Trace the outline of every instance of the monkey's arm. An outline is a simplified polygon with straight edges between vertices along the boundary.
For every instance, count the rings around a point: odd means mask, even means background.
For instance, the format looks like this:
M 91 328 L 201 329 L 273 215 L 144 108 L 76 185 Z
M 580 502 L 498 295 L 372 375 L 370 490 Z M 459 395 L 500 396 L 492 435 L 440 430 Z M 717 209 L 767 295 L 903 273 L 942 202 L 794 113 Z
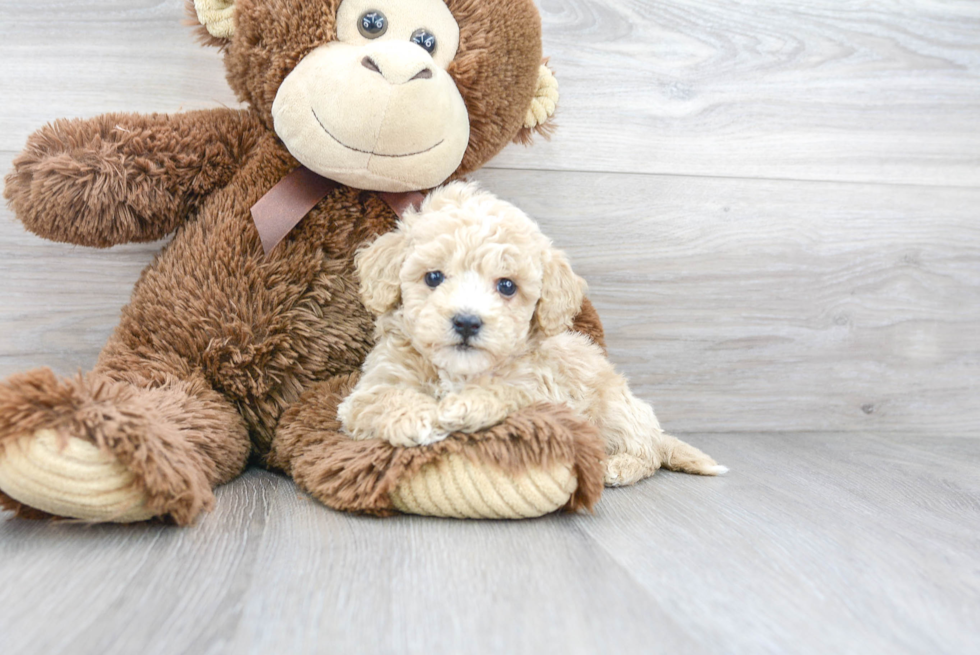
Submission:
M 29 231 L 49 240 L 98 247 L 159 239 L 177 228 L 205 197 L 231 180 L 263 130 L 247 112 L 228 109 L 215 109 L 176 114 L 107 114 L 88 119 L 57 120 L 31 135 L 23 152 L 13 161 L 14 168 L 6 177 L 4 195 L 18 218 Z

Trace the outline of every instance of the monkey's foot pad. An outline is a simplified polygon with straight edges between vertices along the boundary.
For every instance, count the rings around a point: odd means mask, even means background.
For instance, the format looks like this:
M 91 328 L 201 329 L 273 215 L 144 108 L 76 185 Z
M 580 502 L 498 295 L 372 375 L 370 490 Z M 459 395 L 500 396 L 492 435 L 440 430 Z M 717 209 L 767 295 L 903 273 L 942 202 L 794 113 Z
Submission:
M 452 454 L 426 465 L 400 483 L 389 495 L 394 507 L 406 513 L 455 518 L 528 518 L 540 516 L 560 509 L 568 504 L 577 488 L 578 481 L 570 466 L 558 463 L 549 468 L 535 467 L 519 473 L 510 474 L 491 464 L 472 461 L 461 455 Z
M 356 375 L 336 377 L 313 387 L 283 417 L 268 461 L 290 473 L 296 482 L 318 500 L 335 509 L 381 515 L 400 512 L 454 518 L 532 518 L 561 509 L 572 510 L 590 509 L 602 494 L 604 473 L 604 445 L 595 428 L 563 406 L 543 404 L 520 410 L 500 424 L 474 434 L 454 433 L 444 440 L 425 446 L 399 448 L 378 439 L 355 441 L 342 434 L 335 408 L 356 383 Z
M 0 455 L 0 490 L 11 498 L 30 507 L 53 515 L 97 522 L 130 522 L 146 520 L 155 516 L 145 506 L 144 492 L 134 485 L 134 475 L 112 455 L 88 441 L 73 437 L 64 439 L 52 430 L 41 430 L 6 443 Z

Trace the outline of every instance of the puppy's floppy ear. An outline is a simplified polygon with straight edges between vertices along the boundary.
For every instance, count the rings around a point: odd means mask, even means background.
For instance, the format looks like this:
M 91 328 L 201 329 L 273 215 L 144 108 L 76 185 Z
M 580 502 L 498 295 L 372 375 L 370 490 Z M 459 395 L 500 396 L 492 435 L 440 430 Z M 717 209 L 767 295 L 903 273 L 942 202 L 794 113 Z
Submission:
M 574 273 L 565 254 L 560 251 L 552 249 L 545 253 L 541 295 L 535 311 L 535 319 L 540 330 L 547 336 L 553 336 L 571 328 L 574 319 L 580 310 L 586 288 L 586 282 Z
M 359 251 L 355 257 L 355 266 L 360 282 L 360 290 L 362 301 L 368 310 L 379 316 L 396 307 L 400 300 L 400 283 L 399 274 L 406 255 L 406 236 L 400 229 L 381 236 L 369 246 Z

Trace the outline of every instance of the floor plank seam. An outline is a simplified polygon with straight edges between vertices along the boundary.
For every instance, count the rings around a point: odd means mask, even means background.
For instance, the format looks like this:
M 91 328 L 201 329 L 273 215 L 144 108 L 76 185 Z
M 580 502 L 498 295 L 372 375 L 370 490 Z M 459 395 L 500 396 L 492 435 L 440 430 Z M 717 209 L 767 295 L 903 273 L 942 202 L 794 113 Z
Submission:
M 759 176 L 720 175 L 635 171 L 613 170 L 569 169 L 535 167 L 519 167 L 497 166 L 491 162 L 480 170 L 487 170 L 532 173 L 558 173 L 600 175 L 635 176 L 693 179 L 736 181 L 742 180 L 749 181 L 825 184 L 839 184 L 861 186 L 883 186 L 930 190 L 980 190 L 980 179 L 976 185 L 957 185 L 915 184 L 904 182 L 893 182 L 877 180 L 846 180 L 807 178 L 790 178 Z M 0 157 L 8 156 L 13 157 L 20 154 L 21 150 L 12 150 L 0 149 Z M 221 108 L 226 108 L 225 103 L 220 103 Z M 1 172 L 4 176 L 10 169 Z
M 621 570 L 624 574 L 642 594 L 645 598 L 657 605 L 657 596 L 650 591 L 645 585 L 640 582 L 626 564 L 619 559 L 609 548 L 601 543 L 580 524 L 584 520 L 601 520 L 597 513 L 601 510 L 601 500 L 596 510 L 588 514 L 580 514 L 569 517 L 575 532 L 596 550 L 606 554 L 607 558 L 617 569 Z
M 884 186 L 936 190 L 980 190 L 980 179 L 976 185 L 943 185 L 864 180 L 846 180 L 811 178 L 788 178 L 761 176 L 715 175 L 688 173 L 675 173 L 635 171 L 600 170 L 578 169 L 555 169 L 535 167 L 508 167 L 496 166 L 490 163 L 480 170 L 490 170 L 532 173 L 538 172 L 600 175 L 615 175 L 695 179 L 737 181 L 748 181 L 825 184 L 840 184 L 862 186 Z

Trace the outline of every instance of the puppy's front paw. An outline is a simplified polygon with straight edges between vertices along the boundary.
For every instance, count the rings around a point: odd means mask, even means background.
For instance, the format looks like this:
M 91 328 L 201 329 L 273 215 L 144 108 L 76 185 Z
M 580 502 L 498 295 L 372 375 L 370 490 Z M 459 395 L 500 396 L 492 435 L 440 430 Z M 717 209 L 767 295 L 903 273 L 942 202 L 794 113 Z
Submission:
M 634 484 L 640 480 L 653 474 L 657 470 L 650 463 L 639 457 L 628 453 L 622 453 L 608 457 L 605 466 L 605 486 L 626 486 Z
M 437 429 L 435 412 L 431 410 L 412 408 L 392 411 L 386 418 L 380 429 L 380 437 L 397 447 L 409 447 L 430 444 L 444 439 L 448 434 L 444 431 Z
M 493 426 L 503 420 L 507 415 L 506 407 L 488 395 L 471 393 L 462 393 L 458 394 L 450 394 L 441 400 L 438 406 L 438 423 L 440 427 L 448 432 L 458 431 L 467 432 L 473 432 Z
M 467 419 L 472 415 L 472 407 L 461 394 L 450 394 L 441 400 L 438 406 L 438 422 L 441 428 L 449 432 L 465 430 L 467 424 Z

